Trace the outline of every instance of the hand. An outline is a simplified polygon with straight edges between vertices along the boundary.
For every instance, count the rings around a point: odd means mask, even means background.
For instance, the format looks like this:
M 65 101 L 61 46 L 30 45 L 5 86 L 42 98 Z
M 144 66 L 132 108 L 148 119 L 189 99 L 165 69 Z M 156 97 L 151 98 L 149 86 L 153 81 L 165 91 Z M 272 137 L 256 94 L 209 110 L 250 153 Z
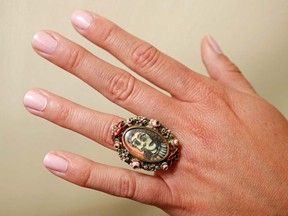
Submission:
M 117 196 L 129 198 L 140 202 L 157 206 L 172 215 L 288 215 L 288 122 L 278 111 L 259 96 L 233 63 L 224 55 L 212 37 L 204 37 L 201 48 L 203 61 L 211 78 L 200 75 L 162 53 L 149 44 L 129 34 L 111 22 L 95 14 L 77 10 L 72 17 L 72 23 L 78 32 L 96 45 L 108 51 L 131 69 L 152 83 L 171 94 L 168 96 L 137 79 L 124 70 L 116 67 L 98 58 L 80 46 L 52 31 L 39 32 L 34 37 L 32 44 L 36 52 L 41 56 L 78 77 L 115 103 L 137 115 L 155 118 L 172 130 L 181 143 L 181 158 L 167 171 L 158 171 L 152 176 L 144 174 L 128 169 L 121 169 L 97 163 L 77 155 L 61 151 L 54 151 L 47 154 L 43 163 L 53 174 L 78 185 L 102 191 Z M 88 109 L 41 89 L 30 90 L 25 96 L 24 104 L 31 113 L 86 136 L 108 148 L 113 149 L 111 134 L 111 126 L 120 121 L 120 117 Z

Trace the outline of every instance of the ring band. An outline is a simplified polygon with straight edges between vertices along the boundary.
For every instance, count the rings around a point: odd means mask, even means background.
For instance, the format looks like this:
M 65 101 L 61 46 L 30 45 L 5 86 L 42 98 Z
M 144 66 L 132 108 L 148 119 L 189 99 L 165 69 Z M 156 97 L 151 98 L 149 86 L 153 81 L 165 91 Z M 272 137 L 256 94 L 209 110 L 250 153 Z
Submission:
M 163 170 L 167 170 L 172 165 L 174 161 L 178 160 L 179 156 L 178 145 L 179 147 L 179 141 L 174 136 L 169 129 L 165 127 L 156 120 L 154 119 L 150 119 L 140 116 L 132 117 L 125 121 L 121 121 L 117 124 L 112 127 L 112 140 L 113 140 L 115 149 L 118 153 L 120 159 L 129 164 L 132 168 L 137 169 L 143 169 L 148 171 Z

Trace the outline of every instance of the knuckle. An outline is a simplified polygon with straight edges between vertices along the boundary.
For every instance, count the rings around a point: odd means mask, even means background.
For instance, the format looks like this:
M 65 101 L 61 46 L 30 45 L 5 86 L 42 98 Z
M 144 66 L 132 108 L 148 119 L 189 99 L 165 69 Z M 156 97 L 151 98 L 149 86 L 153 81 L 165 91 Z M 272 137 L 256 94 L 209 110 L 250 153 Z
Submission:
M 202 97 L 208 99 L 206 100 L 211 100 L 213 101 L 219 97 L 219 92 L 217 88 L 214 87 L 216 86 L 210 85 L 206 85 L 204 86 L 203 86 L 202 90 L 203 94 Z
M 115 24 L 108 22 L 104 22 L 106 23 L 102 23 L 102 33 L 100 37 L 100 39 L 102 43 L 106 43 L 111 42 L 112 39 L 113 41 L 113 37 L 114 38 L 117 26 Z
M 61 105 L 58 107 L 58 111 L 56 113 L 55 121 L 56 121 L 58 125 L 63 126 L 64 126 L 68 125 L 71 118 L 71 108 L 68 107 L 63 105 Z
M 89 167 L 88 165 L 86 169 L 82 171 L 81 175 L 78 176 L 80 176 L 78 185 L 83 186 L 81 187 L 91 188 L 93 187 L 92 182 L 95 182 L 93 178 L 94 175 L 93 174 L 92 175 L 93 171 L 91 164 Z
M 132 199 L 133 199 L 135 193 L 136 187 L 136 182 L 132 175 L 122 175 L 119 179 L 119 185 L 117 195 L 121 197 Z
M 205 82 L 201 81 L 203 82 L 199 82 L 195 87 L 195 89 L 199 89 L 195 91 L 194 98 L 196 102 L 201 102 L 202 104 L 206 104 L 206 106 L 212 106 L 213 108 L 217 108 L 218 106 L 222 106 L 226 97 L 226 95 L 224 89 L 214 84 L 208 83 L 204 81 Z
M 114 124 L 120 121 L 119 119 L 118 121 L 114 119 L 112 120 L 108 121 L 110 122 L 105 122 L 102 127 L 99 131 L 101 133 L 100 136 L 101 137 L 103 137 L 103 143 L 107 144 L 108 146 L 112 148 L 113 146 L 113 142 L 111 138 L 111 134 L 113 125 L 116 125 Z
M 136 47 L 132 53 L 132 61 L 134 65 L 135 66 L 143 69 L 147 69 L 155 67 L 159 61 L 160 53 L 155 47 L 149 44 L 145 43 L 141 43 L 140 45 L 136 46 Z
M 121 73 L 123 74 L 118 74 L 114 76 L 111 82 L 110 89 L 109 87 L 109 92 L 113 101 L 125 101 L 132 95 L 134 88 L 136 80 L 135 79 L 133 76 L 127 73 Z
M 84 51 L 81 49 L 74 49 L 69 53 L 68 60 L 66 66 L 68 69 L 69 70 L 73 71 L 74 70 L 80 67 L 81 67 L 82 63 L 84 62 L 85 56 Z
M 241 73 L 240 69 L 234 64 L 235 63 L 229 62 L 227 66 L 226 64 L 226 70 L 232 73 L 238 74 L 242 74 Z
M 224 103 L 223 99 L 223 95 L 224 93 L 222 91 L 218 89 L 213 86 L 206 86 L 208 87 L 204 88 L 203 95 L 202 95 L 204 103 L 206 102 L 206 104 L 212 106 L 214 110 L 214 108 L 220 108 L 222 107 Z

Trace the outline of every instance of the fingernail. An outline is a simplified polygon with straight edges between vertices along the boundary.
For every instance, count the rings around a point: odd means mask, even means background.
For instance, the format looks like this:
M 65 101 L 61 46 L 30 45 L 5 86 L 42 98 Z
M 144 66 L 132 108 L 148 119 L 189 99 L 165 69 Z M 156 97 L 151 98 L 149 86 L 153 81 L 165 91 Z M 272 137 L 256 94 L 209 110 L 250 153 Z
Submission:
M 32 42 L 33 47 L 39 51 L 48 54 L 52 54 L 56 49 L 58 43 L 57 43 L 56 39 L 52 37 L 52 36 L 45 32 L 39 32 L 34 35 Z
M 84 11 L 76 11 L 72 14 L 71 18 L 72 24 L 77 28 L 85 30 L 85 29 L 89 28 L 89 27 L 91 24 L 93 20 L 93 18 L 88 12 Z
M 23 102 L 26 107 L 37 111 L 42 111 L 46 108 L 47 104 L 47 99 L 44 95 L 37 91 L 30 90 L 30 91 L 25 94 Z
M 47 169 L 63 173 L 67 171 L 68 165 L 68 161 L 65 159 L 54 154 L 50 153 L 48 153 L 44 158 L 43 163 L 44 165 Z
M 206 37 L 208 38 L 208 41 L 211 47 L 216 53 L 221 54 L 222 54 L 222 51 L 220 47 L 213 37 L 211 36 Z

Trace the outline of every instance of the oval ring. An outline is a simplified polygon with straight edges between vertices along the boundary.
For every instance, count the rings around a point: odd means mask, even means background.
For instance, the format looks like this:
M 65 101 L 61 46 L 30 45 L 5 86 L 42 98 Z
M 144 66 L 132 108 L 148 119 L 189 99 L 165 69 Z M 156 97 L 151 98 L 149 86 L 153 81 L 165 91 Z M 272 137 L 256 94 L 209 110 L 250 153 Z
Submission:
M 143 169 L 149 171 L 163 170 L 167 170 L 172 165 L 174 161 L 178 160 L 179 156 L 179 150 L 178 152 L 179 143 L 178 139 L 174 137 L 174 136 L 169 129 L 165 127 L 156 120 L 154 119 L 150 119 L 140 116 L 132 117 L 125 121 L 121 121 L 117 124 L 112 127 L 112 138 L 114 145 L 115 149 L 118 153 L 120 159 L 129 164 L 132 168 L 137 169 Z

